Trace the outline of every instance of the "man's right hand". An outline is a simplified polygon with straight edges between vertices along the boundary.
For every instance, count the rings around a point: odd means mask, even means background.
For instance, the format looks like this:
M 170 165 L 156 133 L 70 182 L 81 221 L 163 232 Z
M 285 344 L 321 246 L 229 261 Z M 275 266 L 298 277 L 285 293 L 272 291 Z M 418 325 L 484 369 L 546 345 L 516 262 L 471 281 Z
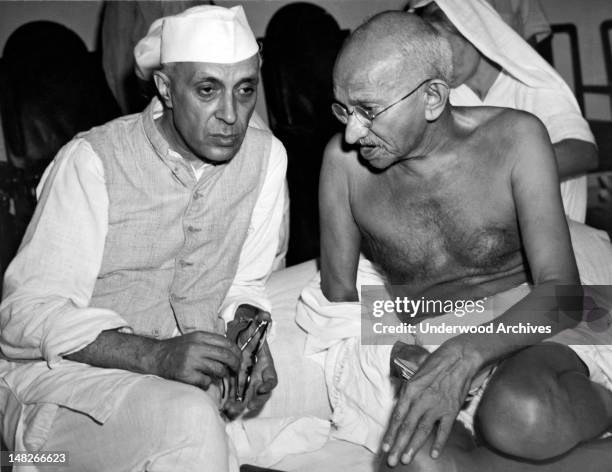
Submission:
M 159 341 L 151 359 L 151 372 L 168 379 L 182 382 L 207 389 L 215 380 L 233 375 L 240 369 L 241 359 L 241 354 L 236 344 L 230 341 L 225 336 L 207 332 L 197 331 L 188 334 Z

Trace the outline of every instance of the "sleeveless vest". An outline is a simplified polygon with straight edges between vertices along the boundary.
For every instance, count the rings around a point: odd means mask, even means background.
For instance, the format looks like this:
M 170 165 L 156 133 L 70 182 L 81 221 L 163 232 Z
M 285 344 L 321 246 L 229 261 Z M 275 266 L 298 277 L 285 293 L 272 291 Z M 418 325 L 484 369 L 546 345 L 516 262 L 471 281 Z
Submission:
M 172 152 L 153 121 L 154 108 L 160 105 L 155 98 L 143 113 L 120 118 L 86 133 L 82 137 L 88 141 L 103 163 L 109 202 L 108 226 L 102 263 L 89 306 L 113 309 L 126 319 L 136 334 L 162 338 L 171 336 L 177 326 L 182 334 L 196 330 L 224 333 L 225 326 L 218 312 L 236 274 L 240 253 L 248 232 L 254 206 L 266 175 L 272 139 L 271 132 L 249 127 L 239 152 L 226 164 L 207 166 L 198 181 L 188 161 Z

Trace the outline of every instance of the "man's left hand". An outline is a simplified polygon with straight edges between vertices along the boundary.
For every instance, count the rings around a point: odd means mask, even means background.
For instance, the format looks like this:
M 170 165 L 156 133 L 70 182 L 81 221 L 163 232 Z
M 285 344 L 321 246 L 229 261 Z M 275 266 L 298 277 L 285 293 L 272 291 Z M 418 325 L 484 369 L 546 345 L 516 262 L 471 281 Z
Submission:
M 267 342 L 264 342 L 258 355 L 258 359 L 251 374 L 251 381 L 247 390 L 244 401 L 247 403 L 247 409 L 250 411 L 261 409 L 270 397 L 272 391 L 278 383 L 278 379 L 273 360 Z
M 237 378 L 231 380 L 229 397 L 224 406 L 225 414 L 230 418 L 234 418 L 241 414 L 246 408 L 251 411 L 262 408 L 276 386 L 278 382 L 277 376 L 272 357 L 267 341 L 264 340 L 258 352 L 254 351 L 260 343 L 261 332 L 255 334 L 254 332 L 258 324 L 263 321 L 272 322 L 269 313 L 260 310 L 256 309 L 250 329 L 245 330 L 234 333 L 234 327 L 228 329 L 228 337 L 234 340 L 240 346 L 248 340 L 251 335 L 255 335 L 242 352 L 242 363 Z M 250 370 L 250 379 L 245 392 L 245 385 L 248 370 Z M 236 392 L 244 392 L 244 396 L 240 401 L 236 397 Z M 258 360 L 252 365 L 254 357 Z
M 383 439 L 382 448 L 384 452 L 388 452 L 388 465 L 394 467 L 400 459 L 403 464 L 408 464 L 436 427 L 431 455 L 434 459 L 439 456 L 448 438 L 455 420 L 467 396 L 471 382 L 481 366 L 478 357 L 469 351 L 465 345 L 449 340 L 428 356 L 411 379 L 403 384 L 398 400 L 392 413 L 387 431 Z
M 258 410 L 262 408 L 270 397 L 272 391 L 276 386 L 278 382 L 277 374 L 274 365 L 273 359 L 266 340 L 263 344 L 257 358 L 257 363 L 253 366 L 250 378 L 250 382 L 245 395 L 242 401 L 234 400 L 235 388 L 243 388 L 233 381 L 233 387 L 229 393 L 229 397 L 224 406 L 224 411 L 228 418 L 233 419 L 242 413 L 246 408 L 250 411 Z

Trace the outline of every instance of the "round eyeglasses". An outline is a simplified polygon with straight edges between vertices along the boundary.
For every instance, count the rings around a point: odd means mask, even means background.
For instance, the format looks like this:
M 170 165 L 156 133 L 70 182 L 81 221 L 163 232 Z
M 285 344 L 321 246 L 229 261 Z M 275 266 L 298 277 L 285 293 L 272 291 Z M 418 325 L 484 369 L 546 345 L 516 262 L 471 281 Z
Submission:
M 404 100 L 410 96 L 415 92 L 423 85 L 432 78 L 427 78 L 421 82 L 413 89 L 410 92 L 399 99 L 376 113 L 372 113 L 361 106 L 357 105 L 349 112 L 342 104 L 335 102 L 330 106 L 334 115 L 342 124 L 346 125 L 350 115 L 354 114 L 360 123 L 367 128 L 371 128 L 373 124 L 374 119 L 383 113 Z

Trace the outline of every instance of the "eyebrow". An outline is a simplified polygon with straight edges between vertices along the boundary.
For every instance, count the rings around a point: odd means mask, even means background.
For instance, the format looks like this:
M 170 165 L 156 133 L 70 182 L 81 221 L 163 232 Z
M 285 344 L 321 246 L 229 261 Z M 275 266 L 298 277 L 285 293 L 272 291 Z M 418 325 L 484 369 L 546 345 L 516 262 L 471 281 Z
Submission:
M 360 97 L 348 99 L 346 104 L 334 98 L 334 101 L 345 107 L 350 106 L 360 106 L 364 108 L 374 108 L 382 104 L 378 101 L 371 99 L 373 98 Z
M 254 77 L 249 77 L 239 80 L 237 85 L 248 83 L 253 85 L 257 85 L 259 82 L 259 78 L 256 76 L 252 76 Z
M 353 95 L 355 96 L 346 96 L 346 104 L 344 101 L 340 101 L 334 92 L 334 101 L 344 106 L 359 106 L 372 108 L 377 106 L 381 106 L 381 102 L 371 95 L 372 93 L 367 94 L 359 93 Z
M 208 82 L 217 85 L 224 85 L 222 81 L 216 77 L 212 76 L 208 76 L 204 77 L 196 77 L 193 83 L 197 85 Z M 245 83 L 256 85 L 260 82 L 257 76 L 253 76 L 251 77 L 246 77 L 241 79 L 237 82 L 235 86 L 241 85 Z

